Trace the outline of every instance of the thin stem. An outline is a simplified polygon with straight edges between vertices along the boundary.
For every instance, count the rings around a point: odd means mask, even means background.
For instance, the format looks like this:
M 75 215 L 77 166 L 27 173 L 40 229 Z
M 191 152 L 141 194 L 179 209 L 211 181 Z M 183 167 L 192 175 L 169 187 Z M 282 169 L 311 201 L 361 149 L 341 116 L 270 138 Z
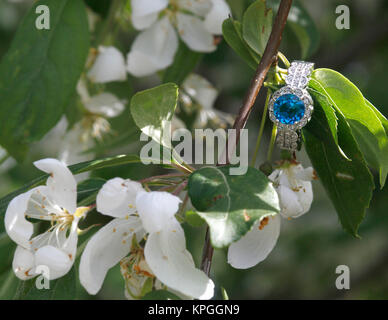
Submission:
M 178 173 L 169 173 L 171 174 L 158 175 L 150 177 L 140 180 L 139 181 L 141 184 L 145 183 L 160 179 L 173 178 L 180 177 L 184 177 L 185 175 L 186 174 Z
M 280 52 L 278 52 L 278 56 L 285 66 L 288 68 L 290 67 L 290 63 L 288 59 Z
M 176 188 L 173 192 L 174 195 L 179 195 L 183 189 L 187 186 L 188 180 L 186 180 L 184 181 L 176 187 Z
M 187 205 L 189 197 L 189 196 L 187 192 L 184 198 L 183 202 L 179 210 L 178 215 L 183 216 L 183 212 L 185 208 Z
M 262 137 L 264 130 L 265 125 L 267 116 L 268 106 L 271 94 L 271 90 L 269 89 L 267 89 L 267 94 L 263 112 L 262 116 L 261 123 L 259 131 L 255 149 L 251 162 L 251 166 L 254 167 L 256 162 L 257 156 L 259 150 Z
M 281 41 L 283 32 L 287 19 L 292 4 L 292 0 L 282 0 L 280 4 L 270 36 L 261 60 L 257 68 L 254 78 L 252 79 L 250 87 L 234 124 L 233 128 L 236 129 L 236 144 L 231 148 L 236 148 L 240 137 L 240 130 L 244 128 L 251 112 L 251 111 L 269 70 L 274 63 L 276 63 L 278 51 Z M 206 237 L 203 252 L 201 268 L 208 276 L 210 272 L 212 259 L 214 250 L 210 242 L 209 228 L 207 228 Z M 229 163 L 229 156 L 230 152 L 226 149 L 226 163 Z
M 239 141 L 240 135 L 240 130 L 244 128 L 251 112 L 259 92 L 263 84 L 268 72 L 272 65 L 277 62 L 278 51 L 281 41 L 283 32 L 287 19 L 290 8 L 291 8 L 292 0 L 282 0 L 273 26 L 271 34 L 261 60 L 259 64 L 254 77 L 251 82 L 248 92 L 234 124 L 233 128 L 236 129 L 236 143 L 235 148 Z M 227 163 L 229 163 L 228 155 L 232 152 L 226 152 L 227 158 Z
M 172 155 L 173 165 L 179 170 L 184 171 L 190 174 L 194 171 L 195 171 L 195 168 L 194 168 L 185 162 L 175 150 L 176 149 L 171 150 L 173 151 Z
M 272 130 L 271 138 L 268 151 L 267 158 L 267 162 L 269 162 L 270 163 L 272 159 L 272 155 L 275 142 L 276 139 L 277 127 L 274 123 Z

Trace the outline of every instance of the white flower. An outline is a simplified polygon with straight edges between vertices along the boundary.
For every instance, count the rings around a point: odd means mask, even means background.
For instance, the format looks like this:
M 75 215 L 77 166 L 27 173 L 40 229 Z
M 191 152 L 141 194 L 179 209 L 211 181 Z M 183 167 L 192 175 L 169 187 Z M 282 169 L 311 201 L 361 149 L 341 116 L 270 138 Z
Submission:
M 95 61 L 93 65 L 87 74 L 90 80 L 95 83 L 104 83 L 114 81 L 122 81 L 126 80 L 126 68 L 125 59 L 123 55 L 119 50 L 112 46 L 108 47 L 100 46 L 98 49 L 98 54 Z
M 190 74 L 185 80 L 182 85 L 183 89 L 187 95 L 186 97 L 184 93 L 182 97 L 184 102 L 191 104 L 193 99 L 199 107 L 198 116 L 193 126 L 200 129 L 204 127 L 208 124 L 209 120 L 218 126 L 226 127 L 224 126 L 233 124 L 234 118 L 230 114 L 214 109 L 213 107 L 218 95 L 217 89 L 206 79 L 196 74 Z
M 314 179 L 314 172 L 312 167 L 304 169 L 300 164 L 285 162 L 281 168 L 275 170 L 268 178 L 273 182 L 279 197 L 281 212 L 273 216 L 268 216 L 256 222 L 251 230 L 239 240 L 235 242 L 229 247 L 228 254 L 228 261 L 234 268 L 244 269 L 252 267 L 265 259 L 275 246 L 280 232 L 280 216 L 289 219 L 299 217 L 309 211 L 313 198 L 311 180 Z
M 79 94 L 81 101 L 88 113 L 79 121 L 69 128 L 66 116 L 62 118 L 50 135 L 47 135 L 43 145 L 55 145 L 58 152 L 58 156 L 60 160 L 68 165 L 90 160 L 94 158 L 94 153 L 89 151 L 95 146 L 95 139 L 102 139 L 103 135 L 110 131 L 110 124 L 106 118 L 112 118 L 117 116 L 122 113 L 125 108 L 126 101 L 118 98 L 114 95 L 108 92 L 104 92 L 90 97 L 85 80 L 81 78 L 77 85 L 77 93 Z M 77 179 L 83 179 L 87 177 L 89 173 L 83 173 L 77 176 Z
M 77 91 L 85 108 L 89 113 L 84 116 L 81 120 L 76 123 L 68 130 L 68 124 L 66 118 L 61 119 L 64 123 L 61 130 L 60 142 L 56 141 L 56 144 L 59 145 L 59 159 L 68 165 L 90 160 L 95 156 L 92 152 L 85 152 L 95 146 L 95 139 L 102 139 L 103 135 L 110 131 L 110 124 L 106 118 L 112 118 L 121 114 L 125 108 L 126 101 L 118 98 L 114 95 L 108 92 L 104 92 L 90 97 L 84 78 L 77 83 Z M 87 173 L 77 176 L 85 178 Z
M 97 115 L 108 118 L 112 118 L 118 116 L 123 112 L 125 108 L 126 100 L 121 100 L 111 93 L 107 92 L 103 92 L 93 96 L 90 96 L 85 80 L 81 79 L 77 85 L 77 91 L 85 108 L 92 114 Z
M 113 94 L 107 92 L 103 92 L 92 97 L 84 102 L 85 108 L 92 113 L 97 114 L 103 116 L 107 118 L 112 118 L 117 116 L 121 114 L 125 108 L 125 101 L 119 99 Z
M 191 255 L 186 249 L 185 236 L 182 228 L 174 216 L 178 210 L 180 199 L 166 192 L 146 192 L 142 189 L 141 184 L 130 180 L 124 180 L 120 178 L 115 178 L 108 181 L 99 192 L 97 198 L 97 211 L 115 218 L 95 234 L 88 243 L 81 258 L 80 269 L 80 282 L 90 294 L 96 294 L 100 289 L 108 270 L 117 264 L 131 252 L 133 236 L 139 241 L 148 233 L 144 249 L 144 257 L 146 263 L 153 275 L 168 287 L 194 298 L 203 299 L 208 299 L 213 296 L 214 284 L 202 271 L 196 269 Z
M 52 280 L 63 276 L 71 269 L 75 258 L 78 238 L 77 229 L 79 220 L 89 210 L 88 206 L 77 208 L 77 186 L 73 175 L 65 165 L 56 159 L 44 159 L 33 163 L 37 168 L 49 174 L 46 185 L 37 187 L 16 197 L 10 202 L 5 215 L 5 223 L 6 231 L 11 239 L 18 244 L 13 261 L 13 269 L 17 277 L 26 280 L 35 276 L 35 268 L 39 266 L 45 266 L 49 268 L 48 279 Z M 46 232 L 33 237 L 33 224 L 25 218 L 37 220 L 50 221 L 52 225 Z
M 131 74 L 139 77 L 149 75 L 163 69 L 172 64 L 176 52 L 178 47 L 178 34 L 183 41 L 191 50 L 201 52 L 213 52 L 216 48 L 213 35 L 222 34 L 222 21 L 227 18 L 230 13 L 229 7 L 224 0 L 132 0 L 132 22 L 135 28 L 142 31 L 135 40 L 127 58 L 128 70 Z
M 94 158 L 94 154 L 91 152 L 86 153 L 87 150 L 93 148 L 95 145 L 95 143 L 91 136 L 90 127 L 89 129 L 87 125 L 85 128 L 82 120 L 76 123 L 70 130 L 65 132 L 61 138 L 59 151 L 58 155 L 60 160 L 66 164 L 69 165 L 91 160 Z M 84 178 L 88 176 L 88 173 L 81 174 Z

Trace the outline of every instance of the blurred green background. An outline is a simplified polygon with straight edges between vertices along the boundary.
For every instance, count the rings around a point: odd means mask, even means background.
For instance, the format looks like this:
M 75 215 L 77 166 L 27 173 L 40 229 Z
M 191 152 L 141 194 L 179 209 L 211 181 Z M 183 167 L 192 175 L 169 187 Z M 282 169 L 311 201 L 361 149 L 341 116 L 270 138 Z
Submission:
M 381 190 L 376 188 L 372 202 L 359 232 L 361 239 L 353 238 L 342 230 L 335 212 L 320 183 L 314 183 L 314 201 L 310 212 L 299 219 L 288 221 L 284 220 L 277 246 L 265 261 L 250 270 L 235 270 L 226 263 L 226 251 L 216 251 L 213 260 L 212 277 L 217 286 L 217 298 L 221 298 L 220 286 L 225 288 L 231 299 L 388 299 L 388 186 Z M 314 19 L 320 34 L 320 44 L 318 50 L 308 60 L 316 62 L 316 67 L 328 67 L 341 72 L 359 87 L 363 93 L 384 115 L 388 117 L 388 2 L 383 0 L 324 0 L 320 1 L 302 0 L 303 4 Z M 211 81 L 221 92 L 216 104 L 216 108 L 233 114 L 237 113 L 254 72 L 222 41 L 217 52 L 204 56 L 196 71 Z M 0 165 L 0 197 L 14 190 L 40 174 L 33 166 L 32 161 L 57 154 L 54 146 L 45 140 L 32 148 L 28 160 L 20 165 L 9 159 Z M 128 153 L 137 153 L 139 149 L 138 135 L 127 110 L 120 117 L 110 120 L 118 138 L 123 137 L 125 143 L 115 144 L 115 140 L 104 142 L 96 152 L 98 157 Z M 32 2 L 0 0 L 0 58 L 4 55 L 20 21 Z M 111 269 L 102 291 L 95 297 L 90 297 L 80 286 L 76 299 L 124 299 L 124 284 L 118 267 Z M 96 171 L 92 174 L 107 179 L 117 176 L 138 179 L 157 173 L 154 168 L 134 165 Z M 134 92 L 158 84 L 159 80 L 157 76 L 140 79 L 131 78 L 123 85 L 110 88 L 128 100 Z M 0 238 L 0 286 L 13 277 L 8 271 L 12 260 L 14 247 L 7 238 Z M 189 248 L 199 266 L 205 228 L 196 228 L 185 225 Z M 264 89 L 260 95 L 248 124 L 251 150 L 253 152 L 265 95 Z M 290 60 L 300 59 L 300 49 L 293 33 L 286 28 L 281 50 Z M 135 33 L 129 26 L 129 22 L 122 22 L 114 44 L 124 52 L 128 52 Z M 350 7 L 350 30 L 338 30 L 335 26 L 335 8 L 342 3 Z M 350 269 L 350 290 L 337 290 L 335 286 L 336 277 L 335 270 L 338 265 L 347 265 Z M 229 0 L 235 18 L 240 18 L 243 11 L 251 0 Z M 262 151 L 268 145 L 271 127 L 268 120 Z M 304 166 L 310 165 L 304 150 L 297 155 Z M 7 290 L 8 297 L 12 297 L 15 287 L 11 285 Z M 260 155 L 257 165 L 264 161 L 264 155 Z M 276 150 L 273 159 L 279 159 L 280 155 Z M 376 183 L 378 187 L 377 175 L 374 171 Z

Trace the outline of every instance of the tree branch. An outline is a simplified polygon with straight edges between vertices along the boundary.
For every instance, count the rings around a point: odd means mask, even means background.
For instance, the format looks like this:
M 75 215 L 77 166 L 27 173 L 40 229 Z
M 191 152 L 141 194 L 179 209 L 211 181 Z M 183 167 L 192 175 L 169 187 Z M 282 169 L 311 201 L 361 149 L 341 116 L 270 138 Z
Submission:
M 240 138 L 240 130 L 244 128 L 248 119 L 254 104 L 268 72 L 272 64 L 276 63 L 278 50 L 281 42 L 283 32 L 292 3 L 292 0 L 282 0 L 268 41 L 261 60 L 258 66 L 254 77 L 252 80 L 249 88 L 234 124 L 233 129 L 236 129 L 236 142 L 233 148 L 236 148 Z M 203 250 L 203 254 L 201 268 L 208 276 L 210 271 L 213 253 L 214 250 L 210 242 L 210 233 L 208 227 L 206 234 L 205 244 Z M 229 163 L 229 158 L 230 150 L 226 150 L 226 163 Z

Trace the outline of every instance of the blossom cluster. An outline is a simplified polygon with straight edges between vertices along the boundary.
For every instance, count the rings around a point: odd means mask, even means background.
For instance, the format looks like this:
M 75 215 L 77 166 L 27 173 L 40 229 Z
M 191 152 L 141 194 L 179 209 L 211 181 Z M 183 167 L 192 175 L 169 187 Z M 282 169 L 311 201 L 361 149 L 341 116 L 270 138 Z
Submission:
M 77 255 L 81 254 L 79 269 L 80 282 L 89 294 L 97 294 L 101 288 L 109 269 L 119 264 L 125 283 L 125 294 L 128 299 L 137 299 L 142 297 L 143 286 L 149 282 L 155 288 L 165 288 L 184 298 L 209 299 L 214 296 L 214 283 L 205 273 L 196 268 L 192 257 L 186 246 L 184 230 L 176 217 L 181 201 L 179 197 L 164 191 L 146 191 L 140 182 L 118 177 L 108 180 L 99 191 L 96 197 L 96 211 L 113 219 L 94 234 L 87 243 L 83 251 L 77 248 L 80 222 L 94 206 L 84 207 L 77 207 L 77 184 L 75 178 L 67 166 L 58 160 L 48 158 L 33 163 L 37 168 L 48 174 L 46 185 L 36 187 L 15 197 L 9 204 L 5 217 L 5 224 L 8 235 L 17 245 L 13 261 L 13 270 L 17 277 L 26 281 L 38 275 L 40 266 L 46 266 L 49 270 L 48 279 L 53 280 L 66 275 L 73 266 Z M 280 231 L 280 216 L 287 218 L 297 218 L 308 211 L 312 201 L 311 179 L 315 176 L 312 168 L 304 169 L 300 164 L 286 162 L 269 176 L 278 192 L 281 208 L 280 214 L 264 218 L 257 222 L 247 234 L 229 247 L 228 262 L 235 268 L 250 268 L 266 258 L 275 245 Z M 47 230 L 41 234 L 33 230 L 35 221 L 46 221 Z
M 148 76 L 168 67 L 172 64 L 178 48 L 180 38 L 190 50 L 207 53 L 216 50 L 215 36 L 222 34 L 222 23 L 230 13 L 230 9 L 225 0 L 131 0 L 131 21 L 136 30 L 140 31 L 133 43 L 127 57 L 116 47 L 100 45 L 97 49 L 91 49 L 86 65 L 87 70 L 85 75 L 79 81 L 77 87 L 83 118 L 74 124 L 69 124 L 65 116 L 49 134 L 42 144 L 53 146 L 59 159 L 69 165 L 93 159 L 96 140 L 102 140 L 104 136 L 111 131 L 109 119 L 119 116 L 125 109 L 127 101 L 119 98 L 114 94 L 105 90 L 105 83 L 126 81 L 128 73 L 136 77 Z M 183 84 L 182 89 L 188 93 L 182 95 L 182 105 L 195 105 L 198 110 L 198 115 L 194 127 L 203 127 L 210 121 L 222 126 L 232 123 L 233 119 L 230 115 L 213 109 L 214 102 L 218 94 L 217 90 L 205 79 L 197 75 L 190 75 Z M 177 117 L 173 118 L 173 128 L 178 129 L 186 125 Z M 90 94 L 90 86 L 93 90 L 94 94 Z

